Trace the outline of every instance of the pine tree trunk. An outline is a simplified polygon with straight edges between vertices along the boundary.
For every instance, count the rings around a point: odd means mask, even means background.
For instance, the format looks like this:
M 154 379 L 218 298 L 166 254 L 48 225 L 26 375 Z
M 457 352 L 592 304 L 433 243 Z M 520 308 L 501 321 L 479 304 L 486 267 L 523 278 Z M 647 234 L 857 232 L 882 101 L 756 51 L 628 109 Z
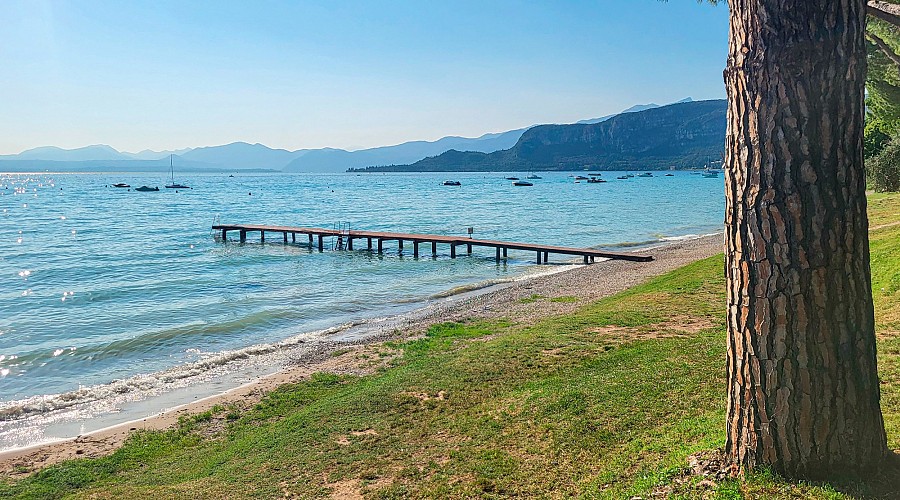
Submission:
M 863 162 L 864 93 L 866 62 L 864 0 L 729 0 L 731 15 L 729 60 L 725 75 L 729 101 L 726 149 L 726 270 L 728 281 L 728 362 L 727 456 L 742 467 L 766 466 L 791 477 L 816 477 L 857 471 L 877 464 L 887 453 L 877 373 Z

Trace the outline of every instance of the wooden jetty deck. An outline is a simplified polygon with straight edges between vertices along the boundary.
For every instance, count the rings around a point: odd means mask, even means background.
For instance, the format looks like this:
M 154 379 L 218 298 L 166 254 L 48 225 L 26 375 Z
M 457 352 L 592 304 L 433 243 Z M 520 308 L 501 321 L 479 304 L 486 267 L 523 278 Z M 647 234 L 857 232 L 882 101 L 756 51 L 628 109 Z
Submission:
M 368 231 L 282 226 L 232 224 L 219 224 L 211 226 L 213 230 L 221 232 L 222 241 L 227 241 L 228 232 L 237 231 L 241 242 L 246 242 L 247 232 L 260 232 L 260 242 L 266 242 L 266 233 L 280 234 L 284 243 L 288 243 L 289 236 L 292 243 L 297 243 L 297 235 L 306 235 L 310 247 L 317 246 L 319 251 L 324 251 L 325 247 L 324 239 L 328 237 L 335 237 L 341 239 L 341 247 L 354 251 L 354 240 L 365 240 L 365 250 L 383 253 L 383 241 L 396 241 L 400 252 L 403 253 L 404 241 L 412 244 L 414 257 L 420 257 L 420 244 L 431 244 L 431 256 L 436 256 L 438 244 L 449 245 L 450 257 L 455 259 L 458 246 L 466 246 L 466 254 L 471 254 L 474 246 L 495 248 L 496 260 L 506 259 L 508 250 L 535 251 L 537 264 L 546 263 L 550 254 L 582 256 L 585 264 L 593 262 L 595 258 L 615 259 L 642 262 L 653 261 L 652 256 L 644 254 L 613 252 L 588 248 L 577 248 L 549 245 L 477 239 L 455 236 Z

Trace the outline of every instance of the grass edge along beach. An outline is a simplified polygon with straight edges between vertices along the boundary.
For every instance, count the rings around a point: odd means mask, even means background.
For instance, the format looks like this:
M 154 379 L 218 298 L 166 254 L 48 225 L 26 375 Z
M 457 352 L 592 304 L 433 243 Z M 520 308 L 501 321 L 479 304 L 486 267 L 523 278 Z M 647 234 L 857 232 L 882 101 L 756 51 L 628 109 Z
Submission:
M 423 334 L 332 353 L 330 360 L 350 359 L 361 375 L 320 372 L 267 393 L 252 405 L 223 404 L 181 418 L 168 430 L 136 431 L 111 455 L 65 461 L 32 474 L 26 467 L 6 467 L 0 486 L 1 497 L 146 497 L 177 496 L 216 497 L 332 496 L 348 498 L 559 496 L 626 498 L 633 496 L 810 498 L 889 497 L 899 483 L 897 477 L 881 476 L 854 483 L 795 483 L 764 472 L 739 480 L 692 473 L 692 466 L 724 445 L 725 294 L 721 254 L 699 260 L 600 300 L 584 300 L 562 288 L 554 295 L 535 293 L 517 300 L 536 307 L 568 306 L 572 309 L 532 321 L 521 314 L 434 324 Z M 883 411 L 891 450 L 900 446 L 900 194 L 869 196 L 871 259 Z

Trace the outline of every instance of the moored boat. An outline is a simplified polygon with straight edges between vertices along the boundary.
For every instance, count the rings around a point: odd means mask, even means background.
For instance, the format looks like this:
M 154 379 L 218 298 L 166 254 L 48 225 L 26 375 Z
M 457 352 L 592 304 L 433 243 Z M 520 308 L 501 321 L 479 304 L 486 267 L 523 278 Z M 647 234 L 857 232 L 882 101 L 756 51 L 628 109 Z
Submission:
M 129 184 L 125 183 L 116 183 L 111 185 L 113 186 L 111 187 L 120 188 L 129 188 L 130 186 Z
M 511 184 L 513 184 L 513 186 L 533 186 L 533 183 L 527 181 L 521 180 L 517 180 Z
M 152 187 L 152 188 L 145 185 L 135 188 L 135 191 L 142 192 L 150 192 L 159 191 L 159 187 Z
M 454 180 L 446 180 L 441 184 L 444 186 L 461 186 L 461 182 Z

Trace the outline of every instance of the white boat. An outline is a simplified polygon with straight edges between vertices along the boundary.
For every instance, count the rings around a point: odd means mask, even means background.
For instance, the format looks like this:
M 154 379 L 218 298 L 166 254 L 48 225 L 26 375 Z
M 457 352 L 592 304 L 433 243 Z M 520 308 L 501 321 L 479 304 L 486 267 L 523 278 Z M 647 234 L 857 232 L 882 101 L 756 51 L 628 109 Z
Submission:
M 165 185 L 165 188 L 174 189 L 193 189 L 188 186 L 175 182 L 174 177 L 173 155 L 170 155 L 170 183 L 167 185 Z

